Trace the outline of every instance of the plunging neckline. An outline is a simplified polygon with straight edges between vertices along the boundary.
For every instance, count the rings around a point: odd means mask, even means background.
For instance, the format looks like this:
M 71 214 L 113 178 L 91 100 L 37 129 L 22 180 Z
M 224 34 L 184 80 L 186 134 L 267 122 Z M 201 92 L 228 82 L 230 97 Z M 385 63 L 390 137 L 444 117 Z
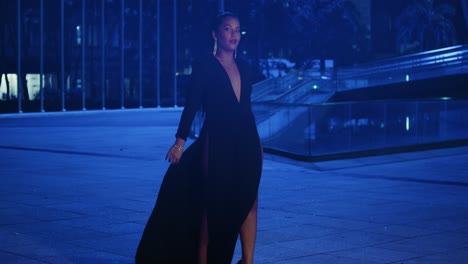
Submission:
M 227 78 L 229 81 L 231 88 L 231 92 L 237 104 L 240 104 L 242 99 L 242 80 L 239 67 L 238 68 L 237 62 L 238 61 L 234 60 L 237 70 L 239 74 L 239 79 L 240 83 L 239 88 L 239 99 L 237 96 L 235 92 L 233 84 L 228 72 L 221 62 L 214 56 L 213 57 L 222 69 L 227 77 Z

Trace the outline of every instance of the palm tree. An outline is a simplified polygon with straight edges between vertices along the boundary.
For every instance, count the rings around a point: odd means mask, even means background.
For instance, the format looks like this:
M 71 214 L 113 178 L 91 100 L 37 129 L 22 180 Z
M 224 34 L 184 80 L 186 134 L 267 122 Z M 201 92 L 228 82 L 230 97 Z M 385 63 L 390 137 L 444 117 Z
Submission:
M 468 1 L 466 0 L 460 0 L 463 12 L 464 19 L 466 28 L 468 29 Z
M 365 35 L 367 34 L 366 27 L 361 20 L 361 15 L 352 1 L 346 0 L 334 0 L 330 1 L 316 0 L 291 0 L 289 3 L 290 16 L 292 28 L 290 31 L 292 35 L 290 38 L 296 40 L 297 50 L 305 50 L 300 56 L 307 58 L 333 58 L 339 62 L 344 63 L 350 63 L 356 58 L 364 55 L 366 43 Z
M 400 47 L 400 52 L 404 53 L 409 52 L 414 52 L 439 48 L 453 45 L 457 43 L 455 28 L 450 18 L 455 15 L 455 10 L 450 4 L 444 4 L 434 5 L 434 0 L 417 0 L 406 8 L 397 19 L 396 23 L 397 33 L 397 43 Z

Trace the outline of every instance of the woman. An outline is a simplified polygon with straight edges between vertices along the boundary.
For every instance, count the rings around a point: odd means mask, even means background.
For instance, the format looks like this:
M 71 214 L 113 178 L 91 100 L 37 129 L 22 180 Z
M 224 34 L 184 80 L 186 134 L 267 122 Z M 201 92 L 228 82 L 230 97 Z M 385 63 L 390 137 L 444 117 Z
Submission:
M 262 150 L 253 114 L 251 110 L 250 97 L 252 87 L 248 64 L 236 59 L 236 50 L 241 37 L 239 19 L 231 13 L 221 13 L 216 19 L 212 29 L 214 44 L 213 54 L 202 60 L 193 63 L 186 105 L 183 111 L 177 132 L 175 144 L 169 149 L 166 158 L 171 164 L 164 178 L 155 207 L 145 229 L 136 254 L 136 263 L 212 263 L 216 264 L 231 263 L 238 235 L 240 234 L 243 256 L 240 263 L 252 264 L 256 234 L 257 214 L 257 194 L 262 168 Z M 200 105 L 205 113 L 205 121 L 199 137 L 186 151 L 182 151 L 194 117 Z

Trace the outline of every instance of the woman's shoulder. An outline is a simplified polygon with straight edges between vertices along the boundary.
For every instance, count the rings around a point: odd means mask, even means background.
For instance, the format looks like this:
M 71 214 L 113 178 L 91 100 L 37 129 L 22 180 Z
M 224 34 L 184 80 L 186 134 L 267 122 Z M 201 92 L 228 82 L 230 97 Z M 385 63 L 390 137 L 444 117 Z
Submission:
M 212 67 L 211 65 L 208 57 L 197 57 L 191 60 L 191 75 L 194 76 L 204 76 L 208 74 L 209 74 L 210 70 Z
M 195 67 L 204 67 L 211 66 L 214 62 L 214 58 L 211 54 L 211 56 L 203 56 L 197 57 L 192 60 L 192 68 Z

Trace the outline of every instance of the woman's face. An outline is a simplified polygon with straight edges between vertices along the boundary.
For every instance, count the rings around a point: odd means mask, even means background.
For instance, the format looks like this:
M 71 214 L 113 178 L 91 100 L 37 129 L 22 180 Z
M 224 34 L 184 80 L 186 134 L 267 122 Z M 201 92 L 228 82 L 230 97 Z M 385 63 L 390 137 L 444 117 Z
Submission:
M 227 52 L 231 52 L 235 51 L 239 43 L 241 37 L 240 30 L 240 25 L 238 19 L 234 17 L 229 16 L 224 18 L 223 22 L 218 26 L 217 30 L 212 32 L 213 38 L 218 41 L 218 49 L 221 49 Z

